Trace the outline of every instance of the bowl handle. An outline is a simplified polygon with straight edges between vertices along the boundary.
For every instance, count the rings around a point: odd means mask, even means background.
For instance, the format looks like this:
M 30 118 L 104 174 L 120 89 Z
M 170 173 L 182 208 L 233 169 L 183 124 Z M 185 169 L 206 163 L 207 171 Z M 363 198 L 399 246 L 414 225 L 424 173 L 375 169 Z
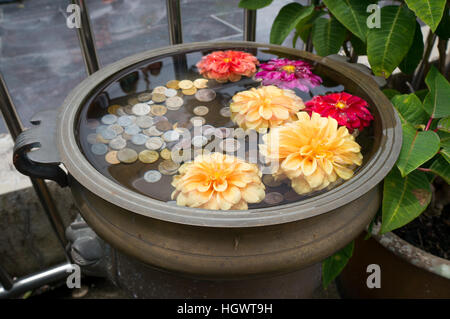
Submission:
M 15 142 L 13 157 L 13 162 L 17 170 L 23 174 L 31 177 L 56 181 L 62 187 L 67 186 L 68 182 L 67 175 L 63 169 L 59 166 L 61 162 L 56 144 L 56 134 L 58 109 L 52 109 L 39 112 L 34 115 L 30 122 L 34 125 L 32 127 L 22 132 L 17 138 Z

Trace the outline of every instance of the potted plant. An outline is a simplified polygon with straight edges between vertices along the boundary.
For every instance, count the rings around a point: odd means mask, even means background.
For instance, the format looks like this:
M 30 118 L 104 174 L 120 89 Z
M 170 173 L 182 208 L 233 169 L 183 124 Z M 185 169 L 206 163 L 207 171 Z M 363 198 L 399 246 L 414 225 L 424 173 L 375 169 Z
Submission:
M 384 180 L 382 208 L 369 226 L 366 238 L 361 237 L 324 261 L 322 267 L 323 287 L 327 286 L 346 268 L 338 280 L 338 286 L 345 297 L 450 297 L 449 225 L 450 141 L 450 85 L 448 81 L 449 67 L 446 51 L 450 34 L 449 3 L 445 0 L 405 0 L 381 7 L 382 1 L 354 0 L 343 1 L 333 0 L 314 0 L 307 7 L 293 1 L 281 8 L 271 28 L 270 43 L 282 44 L 293 31 L 292 46 L 296 47 L 298 38 L 303 39 L 305 50 L 326 56 L 342 52 L 350 62 L 358 62 L 366 57 L 374 75 L 386 79 L 384 93 L 390 98 L 402 121 L 403 141 L 401 153 L 396 165 Z M 381 288 L 369 288 L 366 281 L 370 263 L 380 267 L 381 275 Z M 270 5 L 273 0 L 240 0 L 239 7 L 254 10 Z M 431 54 L 436 43 L 439 55 L 436 61 L 430 61 Z M 429 26 L 429 31 L 425 43 L 421 25 Z

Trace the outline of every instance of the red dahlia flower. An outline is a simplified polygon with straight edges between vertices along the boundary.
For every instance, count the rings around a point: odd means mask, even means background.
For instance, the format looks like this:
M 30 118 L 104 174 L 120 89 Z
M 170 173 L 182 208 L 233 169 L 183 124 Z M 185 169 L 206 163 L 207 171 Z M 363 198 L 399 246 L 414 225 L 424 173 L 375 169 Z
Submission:
M 363 130 L 363 128 L 369 126 L 371 121 L 373 120 L 373 117 L 368 109 L 368 103 L 361 98 L 344 92 L 339 93 L 334 93 L 323 96 L 316 96 L 311 100 L 305 103 L 306 109 L 310 114 L 313 112 L 319 113 L 322 117 L 330 117 L 336 119 L 339 125 L 346 126 L 351 133 L 355 129 Z

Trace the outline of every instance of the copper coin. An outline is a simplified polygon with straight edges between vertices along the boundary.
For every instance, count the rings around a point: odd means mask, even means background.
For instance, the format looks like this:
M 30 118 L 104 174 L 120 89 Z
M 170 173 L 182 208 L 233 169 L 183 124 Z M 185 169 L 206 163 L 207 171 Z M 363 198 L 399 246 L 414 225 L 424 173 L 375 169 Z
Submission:
M 120 162 L 127 163 L 133 163 L 137 160 L 138 156 L 137 152 L 134 150 L 129 148 L 125 148 L 117 152 L 117 157 Z
M 143 93 L 139 94 L 137 98 L 139 102 L 146 102 L 150 100 L 151 100 L 152 94 L 148 92 Z
M 140 152 L 138 156 L 139 160 L 144 163 L 148 164 L 156 162 L 159 158 L 159 154 L 157 151 L 149 150 L 145 150 L 141 152 Z
M 192 89 L 190 88 L 194 87 L 194 85 L 192 81 L 188 80 L 183 80 L 178 83 L 179 88 L 183 90 Z
M 160 152 L 161 158 L 163 158 L 165 160 L 170 160 L 171 158 L 171 151 L 166 148 L 164 149 Z
M 179 89 L 179 81 L 177 80 L 171 80 L 166 83 L 166 86 L 171 89 L 175 89 L 175 90 Z
M 216 97 L 216 93 L 214 90 L 210 89 L 200 89 L 195 93 L 195 97 L 198 101 L 205 102 L 209 102 L 215 99 Z
M 175 174 L 180 166 L 180 164 L 175 162 L 171 160 L 164 160 L 158 165 L 158 169 L 162 174 L 167 175 L 171 175 Z
M 270 192 L 272 193 L 267 193 L 265 197 L 264 202 L 265 202 L 270 205 L 274 205 L 279 203 L 283 201 L 284 198 L 283 195 L 277 192 Z
M 120 162 L 117 157 L 117 151 L 109 151 L 105 156 L 105 160 L 110 164 L 119 164 Z
M 168 131 L 172 129 L 172 126 L 169 121 L 159 121 L 155 126 L 158 130 L 164 132 Z
M 196 94 L 197 90 L 195 87 L 193 87 L 189 89 L 183 89 L 182 92 L 184 95 L 188 95 L 188 96 Z
M 110 114 L 116 114 L 118 109 L 122 108 L 121 107 L 120 105 L 114 104 L 116 105 L 112 105 L 108 107 L 107 112 Z
M 207 88 L 208 80 L 203 78 L 198 78 L 200 79 L 196 79 L 193 83 L 196 88 L 199 89 Z
M 194 108 L 193 111 L 194 114 L 200 116 L 205 116 L 209 111 L 208 107 L 204 106 L 198 106 Z
M 151 109 L 151 113 L 156 116 L 161 116 L 167 113 L 167 108 L 162 105 L 154 104 L 156 105 L 152 105 Z

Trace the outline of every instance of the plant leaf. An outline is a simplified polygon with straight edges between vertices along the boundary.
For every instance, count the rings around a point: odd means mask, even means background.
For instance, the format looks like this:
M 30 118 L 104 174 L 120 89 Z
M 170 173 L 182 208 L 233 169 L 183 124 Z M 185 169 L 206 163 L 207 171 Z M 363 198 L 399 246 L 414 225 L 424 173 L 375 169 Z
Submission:
M 450 116 L 448 117 L 440 119 L 437 125 L 437 129 L 445 132 L 450 133 Z
M 285 39 L 301 20 L 310 15 L 314 10 L 314 6 L 310 6 L 304 7 L 297 3 L 291 3 L 281 8 L 272 25 L 270 36 L 270 42 L 274 44 L 282 44 Z
M 255 10 L 260 9 L 269 5 L 274 1 L 272 0 L 241 0 L 239 3 L 238 7 L 241 8 L 252 10 Z
M 450 97 L 450 84 L 440 72 L 433 66 L 432 66 L 425 79 L 425 81 L 430 91 L 425 98 L 424 103 L 424 107 L 427 113 L 433 118 L 440 118 L 445 117 L 450 115 L 450 109 L 449 105 Z
M 382 220 L 381 233 L 383 234 L 403 226 L 411 221 L 422 213 L 428 205 L 431 199 L 431 189 L 425 173 L 417 170 L 403 178 L 398 170 L 395 166 L 384 180 L 384 186 L 382 206 Z
M 429 115 L 425 112 L 423 108 L 422 103 L 418 97 L 414 94 L 406 94 L 402 95 L 397 95 L 392 98 L 391 101 L 398 112 L 402 123 L 403 124 L 409 123 L 414 125 L 418 125 L 426 123 L 429 119 Z
M 347 30 L 334 18 L 332 16 L 330 19 L 320 18 L 316 19 L 313 26 L 312 35 L 312 41 L 318 55 L 325 56 L 338 53 L 345 39 Z
M 450 164 L 450 148 L 445 148 L 441 149 L 440 153 L 445 160 Z
M 446 0 L 405 0 L 409 8 L 415 12 L 417 16 L 431 28 L 434 33 L 439 24 L 442 18 L 446 2 Z
M 323 0 L 323 1 L 329 10 L 337 20 L 355 35 L 364 42 L 366 42 L 366 37 L 368 29 L 367 26 L 367 6 L 371 3 L 364 0 Z
M 350 41 L 354 50 L 355 54 L 359 56 L 362 55 L 366 55 L 367 53 L 367 47 L 366 43 L 359 39 L 359 38 L 352 34 Z
M 386 88 L 388 89 L 383 89 L 382 91 L 391 101 L 394 96 L 402 94 L 400 92 L 394 89 L 392 89 Z
M 322 283 L 324 288 L 326 288 L 341 272 L 345 267 L 348 262 L 348 260 L 352 257 L 354 248 L 354 241 L 349 243 L 349 244 L 333 255 L 329 257 L 322 262 Z
M 443 17 L 435 33 L 442 39 L 445 39 L 443 40 L 450 38 L 450 6 L 448 6 L 444 12 Z
M 414 14 L 404 6 L 386 6 L 381 9 L 381 28 L 373 28 L 368 31 L 367 40 L 367 48 L 368 60 L 375 75 L 380 76 L 388 77 L 400 63 L 404 58 L 408 52 L 413 42 L 414 33 L 410 31 L 415 29 L 416 22 Z
M 450 184 L 450 167 L 449 162 L 443 157 L 445 156 L 438 156 L 437 158 L 432 164 L 429 169 L 434 173 L 438 175 L 443 178 L 446 182 L 448 184 Z
M 407 74 L 411 74 L 414 72 L 422 58 L 424 49 L 423 36 L 421 29 L 420 24 L 416 22 L 416 27 L 413 42 L 407 54 L 400 64 L 399 67 L 401 71 Z
M 397 165 L 403 177 L 414 171 L 418 167 L 433 157 L 439 151 L 440 143 L 439 137 L 434 131 L 418 131 L 409 124 L 402 124 L 403 134 L 402 148 L 399 157 L 397 161 Z

